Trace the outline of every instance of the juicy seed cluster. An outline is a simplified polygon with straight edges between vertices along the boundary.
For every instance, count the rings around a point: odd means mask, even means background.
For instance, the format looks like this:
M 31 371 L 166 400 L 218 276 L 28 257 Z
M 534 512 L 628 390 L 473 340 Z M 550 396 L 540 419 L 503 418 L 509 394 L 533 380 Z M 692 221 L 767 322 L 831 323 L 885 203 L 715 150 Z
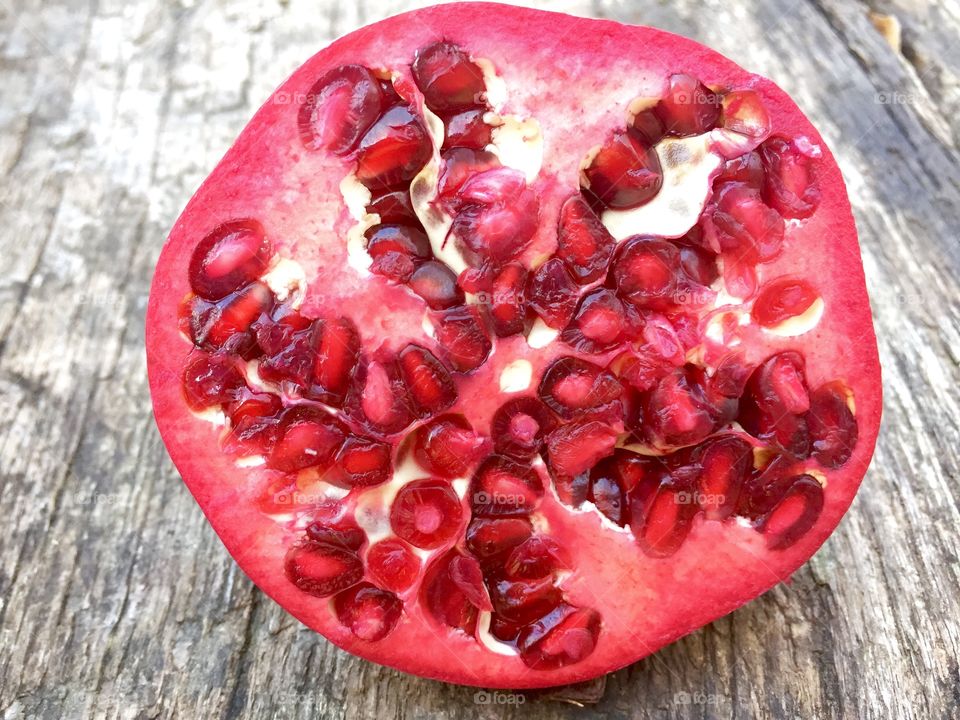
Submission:
M 840 379 L 809 387 L 802 352 L 786 349 L 754 362 L 729 347 L 744 323 L 717 303 L 720 288 L 750 304 L 749 317 L 764 331 L 780 331 L 822 307 L 817 289 L 804 278 L 776 277 L 761 284 L 757 268 L 782 254 L 787 223 L 812 216 L 820 202 L 817 159 L 797 139 L 773 136 L 758 93 L 744 89 L 713 89 L 682 72 L 665 79 L 664 94 L 607 137 L 558 211 L 555 252 L 546 259 L 527 252 L 541 227 L 541 200 L 533 184 L 491 152 L 497 122 L 481 67 L 463 48 L 441 40 L 418 51 L 409 71 L 426 107 L 444 123 L 443 142 L 436 148 L 413 91 L 400 93 L 389 76 L 356 63 L 333 68 L 318 79 L 298 110 L 298 132 L 306 151 L 338 155 L 371 194 L 365 210 L 378 218 L 363 238 L 375 282 L 401 286 L 421 300 L 432 334 L 395 352 L 364 346 L 350 315 L 309 316 L 289 297 L 278 297 L 264 277 L 281 260 L 263 223 L 247 217 L 224 222 L 198 241 L 188 268 L 191 295 L 181 305 L 180 328 L 193 345 L 183 367 L 184 397 L 194 412 L 217 410 L 225 417 L 224 453 L 262 458 L 266 484 L 259 505 L 270 516 L 296 516 L 283 571 L 297 589 L 316 598 L 333 598 L 329 610 L 358 641 L 378 643 L 404 622 L 408 604 L 418 603 L 441 628 L 478 638 L 482 630 L 509 647 L 533 670 L 550 670 L 582 661 L 592 653 L 604 626 L 601 611 L 573 603 L 562 587 L 565 575 L 576 571 L 561 533 L 539 530 L 538 511 L 553 496 L 572 508 L 591 506 L 614 525 L 629 529 L 643 558 L 663 559 L 678 553 L 698 523 L 749 523 L 775 552 L 800 542 L 818 521 L 825 501 L 822 473 L 845 465 L 859 437 L 852 394 Z M 658 142 L 709 134 L 727 154 L 698 223 L 680 239 L 638 235 L 617 243 L 602 221 L 604 211 L 637 208 L 654 200 L 664 184 Z M 552 329 L 562 350 L 534 379 L 535 391 L 503 401 L 484 432 L 461 413 L 461 379 L 483 367 L 499 339 L 530 335 L 538 324 Z M 448 238 L 469 266 L 458 273 L 437 255 L 411 199 L 411 184 L 430 162 L 438 162 L 435 207 L 450 219 Z M 390 496 L 389 536 L 372 542 L 353 514 L 369 489 L 394 481 L 409 463 L 418 471 Z M 297 499 L 301 489 L 330 486 L 342 490 L 340 501 Z

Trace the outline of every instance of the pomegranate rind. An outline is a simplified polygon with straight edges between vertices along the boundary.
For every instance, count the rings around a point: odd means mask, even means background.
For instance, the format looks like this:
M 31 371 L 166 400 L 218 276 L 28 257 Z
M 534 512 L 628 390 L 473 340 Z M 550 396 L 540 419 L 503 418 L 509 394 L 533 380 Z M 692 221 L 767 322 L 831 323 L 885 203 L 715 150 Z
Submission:
M 839 169 L 822 138 L 783 90 L 693 41 L 655 29 L 487 3 L 461 3 L 435 7 L 396 16 L 344 36 L 306 62 L 267 100 L 189 203 L 172 230 L 158 260 L 146 317 L 147 364 L 157 426 L 177 469 L 230 554 L 257 585 L 301 621 L 350 653 L 418 675 L 466 685 L 520 689 L 575 683 L 623 667 L 727 613 L 790 577 L 825 541 L 849 507 L 872 456 L 881 414 L 880 367 L 853 218 Z M 750 363 L 782 350 L 803 349 L 810 387 L 842 377 L 855 396 L 859 438 L 848 463 L 828 473 L 823 510 L 813 527 L 787 550 L 774 551 L 752 527 L 697 519 L 682 547 L 667 561 L 645 556 L 626 533 L 609 533 L 597 513 L 571 513 L 548 492 L 539 509 L 553 533 L 570 551 L 572 572 L 562 583 L 567 602 L 597 609 L 603 620 L 595 650 L 580 662 L 548 671 L 532 670 L 517 656 L 494 654 L 471 637 L 456 633 L 438 636 L 436 623 L 414 602 L 405 602 L 404 615 L 386 640 L 361 642 L 337 621 L 326 602 L 299 591 L 282 573 L 284 556 L 297 534 L 260 511 L 257 499 L 270 471 L 260 467 L 241 468 L 217 447 L 220 428 L 190 413 L 179 382 L 190 346 L 177 328 L 178 305 L 189 291 L 187 268 L 196 242 L 225 219 L 254 216 L 263 223 L 276 251 L 302 264 L 311 287 L 303 311 L 321 317 L 332 307 L 348 309 L 366 345 L 386 339 L 422 341 L 421 305 L 403 289 L 347 271 L 343 239 L 351 223 L 338 188 L 346 170 L 340 157 L 305 151 L 299 140 L 295 109 L 282 99 L 301 96 L 329 69 L 348 62 L 399 70 L 398 89 L 413 98 L 408 68 L 415 51 L 442 37 L 460 44 L 476 57 L 492 58 L 507 87 L 511 111 L 536 116 L 550 145 L 538 183 L 561 185 L 565 197 L 577 184 L 577 161 L 623 120 L 622 99 L 657 91 L 657 84 L 674 72 L 690 72 L 709 86 L 748 88 L 758 92 L 770 116 L 772 134 L 805 138 L 821 152 L 818 178 L 822 199 L 814 215 L 792 231 L 781 255 L 764 269 L 770 278 L 780 274 L 831 278 L 822 295 L 827 310 L 816 328 L 801 338 L 769 337 L 744 344 Z M 495 358 L 459 384 L 460 400 L 450 411 L 501 400 L 489 392 L 502 366 Z M 532 256 L 553 244 L 561 197 L 542 196 L 540 227 L 527 252 Z M 520 341 L 499 344 L 497 354 L 531 361 L 535 378 L 563 349 L 533 350 Z M 580 95 L 571 103 L 571 77 L 580 81 Z M 376 288 L 376 300 L 363 299 L 369 288 Z

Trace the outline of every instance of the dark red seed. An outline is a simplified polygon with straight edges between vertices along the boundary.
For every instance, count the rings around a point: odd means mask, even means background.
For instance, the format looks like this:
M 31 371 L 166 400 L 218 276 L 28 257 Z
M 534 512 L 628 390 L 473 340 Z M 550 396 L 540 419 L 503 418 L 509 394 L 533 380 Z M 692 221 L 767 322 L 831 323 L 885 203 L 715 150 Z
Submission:
M 261 224 L 254 219 L 242 219 L 221 224 L 202 239 L 193 251 L 188 272 L 191 288 L 197 295 L 209 300 L 218 300 L 255 281 L 265 273 L 272 255 L 272 247 Z
M 464 293 L 457 284 L 457 276 L 443 263 L 436 261 L 430 261 L 422 264 L 413 272 L 408 282 L 410 288 L 433 310 L 442 310 L 464 303 Z
M 366 187 L 376 190 L 395 187 L 413 179 L 430 158 L 432 151 L 432 144 L 427 130 L 421 119 L 412 113 L 409 107 L 401 104 L 389 109 L 373 124 L 360 141 L 357 153 L 356 176 Z
M 699 380 L 691 365 L 674 371 L 662 377 L 644 401 L 643 429 L 649 442 L 659 448 L 669 448 L 693 445 L 702 441 L 716 429 L 723 408 L 713 406 L 703 384 Z
M 667 92 L 655 107 L 654 112 L 662 122 L 666 134 L 674 136 L 686 136 L 702 134 L 716 127 L 720 119 L 721 104 L 722 100 L 721 95 L 710 90 L 694 77 L 684 74 L 675 74 L 670 77 Z
M 753 447 L 743 439 L 730 435 L 716 437 L 697 447 L 692 456 L 692 463 L 701 467 L 697 482 L 698 494 L 697 501 L 706 518 L 713 520 L 722 520 L 732 515 L 738 505 L 741 489 L 748 475 L 753 469 Z
M 440 361 L 428 350 L 415 344 L 409 344 L 398 354 L 398 362 L 401 376 L 420 417 L 433 415 L 451 406 L 457 399 L 457 389 L 450 374 Z
M 616 245 L 615 241 L 598 217 L 580 195 L 574 195 L 567 199 L 561 208 L 558 229 L 558 239 L 557 256 L 561 259 L 577 281 L 582 284 L 590 283 L 600 278 L 605 274 Z
M 347 317 L 338 317 L 318 322 L 315 338 L 315 358 L 312 393 L 317 399 L 337 407 L 341 406 L 349 388 L 360 359 L 360 337 L 356 327 Z
M 492 127 L 483 120 L 486 109 L 479 108 L 464 111 L 451 116 L 445 122 L 445 137 L 443 145 L 444 150 L 454 147 L 464 147 L 481 150 L 491 143 Z
M 588 470 L 603 458 L 613 453 L 619 434 L 608 425 L 595 421 L 580 421 L 559 427 L 547 436 L 546 441 L 548 464 L 555 478 L 575 478 Z
M 413 208 L 409 191 L 405 190 L 397 190 L 383 193 L 373 198 L 370 204 L 366 206 L 367 213 L 378 214 L 380 223 L 416 227 L 420 226 L 420 222 Z M 429 244 L 426 251 L 429 255 Z
M 358 421 L 381 433 L 390 434 L 402 431 L 414 421 L 415 417 L 414 409 L 396 363 L 388 358 L 383 360 L 372 360 L 358 370 L 357 381 L 346 404 Z
M 275 299 L 269 287 L 261 282 L 254 282 L 213 304 L 197 300 L 193 301 L 195 308 L 190 321 L 194 344 L 205 349 L 213 349 L 230 346 L 234 348 L 236 339 L 240 339 L 244 344 L 255 341 L 250 330 L 255 321 L 272 310 Z
M 387 481 L 392 475 L 391 448 L 388 444 L 362 437 L 350 436 L 346 440 L 336 456 L 336 465 L 342 471 L 346 484 L 355 487 L 364 487 L 377 485 Z
M 783 550 L 795 544 L 813 528 L 822 513 L 824 501 L 823 489 L 814 477 L 804 474 L 794 476 L 780 476 L 759 491 L 760 497 L 754 496 L 752 502 L 763 510 L 755 522 L 756 528 L 767 537 L 767 545 L 773 550 Z
M 463 513 L 459 498 L 453 489 L 447 482 L 437 479 L 420 479 L 406 484 L 398 492 L 391 506 L 390 519 L 392 529 L 397 536 L 417 547 L 430 550 L 436 549 L 444 545 L 459 534 L 463 518 Z
M 358 552 L 366 539 L 365 532 L 351 519 L 344 519 L 333 523 L 322 520 L 317 520 L 309 524 L 306 529 L 306 537 L 313 542 L 352 552 Z
M 475 432 L 468 422 L 460 415 L 443 415 L 418 429 L 414 437 L 414 454 L 418 462 L 427 470 L 433 474 L 448 478 L 464 477 L 477 460 L 489 451 L 489 441 Z
M 545 435 L 552 430 L 555 423 L 545 405 L 538 399 L 531 397 L 522 397 L 508 401 L 497 410 L 491 423 L 491 432 L 496 452 L 503 455 L 522 460 L 535 456 L 541 449 Z
M 789 351 L 772 356 L 754 370 L 740 404 L 739 421 L 746 431 L 763 441 L 768 442 L 797 457 L 808 457 L 810 450 L 810 438 L 806 415 L 811 406 L 805 378 L 803 358 L 797 352 Z
M 780 214 L 765 204 L 758 191 L 742 183 L 727 183 L 718 187 L 712 202 L 713 209 L 710 218 L 718 246 L 722 253 L 728 253 L 742 262 L 752 264 L 769 261 L 781 252 L 784 233 L 784 222 Z
M 594 651 L 600 631 L 601 619 L 599 613 L 592 609 L 576 609 L 566 605 L 560 605 L 550 613 L 523 629 L 516 640 L 522 659 L 526 665 L 536 670 L 553 670 L 583 661 Z
M 504 265 L 494 279 L 490 291 L 490 313 L 496 335 L 504 337 L 522 332 L 525 326 L 526 314 L 525 288 L 528 274 L 526 268 L 518 262 Z
M 501 579 L 490 584 L 490 594 L 494 612 L 504 619 L 521 625 L 533 622 L 555 609 L 562 601 L 562 595 L 553 578 L 549 577 L 530 579 Z
M 534 510 L 543 494 L 543 484 L 537 472 L 528 464 L 523 464 L 502 456 L 492 455 L 483 462 L 474 474 L 469 491 L 469 498 L 474 516 L 518 516 L 527 515 Z
M 485 362 L 492 348 L 492 344 L 487 331 L 481 322 L 476 308 L 467 306 L 453 308 L 431 315 L 435 333 L 435 338 L 442 349 L 444 358 L 452 368 L 460 372 L 469 372 L 477 368 Z
M 298 114 L 298 125 L 302 142 L 310 149 L 324 149 L 339 155 L 344 155 L 353 149 L 360 138 L 376 120 L 383 104 L 383 98 L 379 82 L 367 68 L 359 65 L 345 65 L 333 69 L 324 74 L 309 90 Z
M 246 388 L 246 383 L 235 356 L 219 353 L 213 355 L 195 350 L 190 353 L 184 368 L 183 381 L 184 396 L 189 406 L 197 411 L 230 402 L 236 398 L 240 392 Z
M 578 300 L 579 288 L 561 259 L 555 257 L 549 259 L 537 268 L 530 276 L 528 283 L 527 294 L 529 305 L 543 320 L 548 326 L 560 330 L 568 324 L 572 316 Z
M 563 419 L 571 419 L 587 415 L 596 415 L 614 418 L 622 417 L 622 409 L 619 405 L 623 387 L 613 374 L 597 365 L 573 356 L 567 356 L 554 361 L 545 372 L 538 388 L 538 395 L 547 407 Z
M 476 626 L 477 608 L 451 578 L 449 567 L 457 552 L 451 552 L 435 561 L 428 569 L 421 585 L 420 595 L 422 605 L 441 625 L 459 630 L 468 635 L 472 635 Z
M 590 473 L 590 486 L 587 499 L 592 502 L 601 513 L 617 525 L 622 526 L 628 522 L 628 509 L 623 488 L 620 483 L 619 468 L 615 457 L 609 457 L 602 460 L 594 466 Z
M 765 180 L 763 188 L 763 197 L 766 202 L 784 217 L 795 218 L 806 218 L 813 214 L 820 202 L 821 194 L 818 183 L 817 160 L 801 151 L 796 141 L 791 141 L 778 137 L 767 139 L 760 147 L 759 151 L 765 172 Z
M 631 128 L 642 140 L 648 146 L 652 146 L 661 140 L 664 134 L 664 124 L 652 107 L 641 111 L 635 115 L 631 124 Z
M 516 579 L 533 579 L 545 577 L 561 570 L 571 570 L 571 564 L 566 552 L 556 541 L 549 537 L 541 535 L 535 535 L 525 540 L 512 549 L 504 564 L 504 572 L 506 577 Z
M 468 55 L 456 45 L 447 41 L 438 41 L 418 51 L 411 68 L 415 82 L 423 94 L 426 105 L 432 110 L 441 114 L 484 104 L 485 83 L 481 69 L 469 59 Z
M 285 343 L 278 351 L 263 358 L 258 367 L 258 374 L 262 379 L 275 384 L 290 383 L 302 391 L 311 386 L 316 359 L 315 332 L 312 328 L 286 334 Z
M 284 567 L 287 578 L 300 590 L 316 597 L 328 597 L 359 583 L 363 576 L 363 565 L 356 553 L 326 544 L 307 541 L 290 549 L 286 555 Z
M 345 432 L 341 424 L 332 415 L 307 407 L 301 406 L 288 409 L 281 418 L 280 425 L 282 433 L 267 461 L 268 467 L 287 472 L 293 472 L 309 467 L 328 467 L 345 438 Z
M 529 519 L 525 517 L 474 517 L 468 526 L 465 539 L 467 548 L 484 564 L 502 562 L 504 556 L 532 535 L 533 530 Z
M 412 276 L 417 263 L 431 257 L 431 245 L 425 233 L 420 228 L 407 225 L 393 224 L 376 225 L 366 231 L 367 251 L 372 260 L 370 271 L 398 282 L 405 282 Z
M 639 134 L 631 130 L 623 130 L 615 133 L 600 150 L 584 173 L 589 191 L 608 207 L 621 209 L 635 207 L 649 202 L 659 191 L 662 184 L 662 171 L 659 158 L 653 148 L 643 141 Z
M 334 599 L 334 610 L 340 623 L 347 627 L 354 636 L 363 641 L 374 642 L 381 640 L 392 632 L 401 616 L 403 604 L 394 593 L 376 587 L 369 583 L 363 583 L 340 593 Z
M 715 186 L 719 187 L 724 183 L 733 182 L 742 183 L 756 190 L 761 190 L 764 182 L 764 169 L 758 152 L 753 151 L 728 161 L 722 166 L 720 174 L 714 180 Z
M 441 156 L 442 165 L 438 182 L 438 198 L 447 210 L 454 214 L 463 207 L 458 192 L 471 177 L 502 166 L 497 156 L 490 152 L 479 150 L 458 147 L 447 150 Z
M 571 322 L 561 334 L 561 340 L 575 349 L 585 353 L 601 353 L 606 352 L 631 339 L 638 333 L 641 321 L 634 308 L 624 303 L 608 288 L 598 288 L 583 297 Z
M 369 572 L 374 579 L 384 587 L 395 592 L 403 592 L 412 586 L 420 570 L 420 560 L 408 544 L 396 538 L 389 538 L 373 544 L 368 550 L 366 560 Z
M 855 417 L 848 404 L 848 395 L 852 396 L 848 388 L 840 381 L 834 381 L 818 387 L 810 396 L 810 408 L 807 418 L 812 444 L 812 457 L 823 466 L 833 468 L 841 467 L 849 460 L 856 446 L 858 437 L 858 427 Z
M 642 550 L 650 556 L 661 558 L 670 556 L 679 550 L 692 528 L 693 519 L 699 509 L 695 484 L 698 467 L 680 467 L 667 474 L 656 491 L 643 503 L 635 503 L 631 510 L 633 532 Z
M 622 297 L 638 307 L 655 309 L 663 308 L 675 303 L 677 294 L 677 280 L 680 273 L 680 255 L 676 246 L 666 240 L 638 237 L 625 242 L 620 248 L 613 263 L 612 276 Z
M 474 557 L 467 555 L 457 555 L 452 558 L 448 567 L 451 579 L 456 587 L 462 591 L 468 600 L 472 604 L 480 610 L 489 611 L 493 609 L 492 603 L 484 583 L 483 573 L 479 562 Z
M 532 240 L 539 223 L 539 198 L 527 185 L 525 175 L 513 168 L 501 167 L 470 176 L 458 190 L 456 202 L 460 208 L 453 221 L 450 232 L 478 257 L 497 263 L 507 262 L 520 256 Z
M 752 318 L 763 327 L 776 327 L 790 318 L 799 316 L 808 311 L 820 296 L 810 283 L 803 279 L 782 277 L 769 281 L 763 285 L 751 311 Z

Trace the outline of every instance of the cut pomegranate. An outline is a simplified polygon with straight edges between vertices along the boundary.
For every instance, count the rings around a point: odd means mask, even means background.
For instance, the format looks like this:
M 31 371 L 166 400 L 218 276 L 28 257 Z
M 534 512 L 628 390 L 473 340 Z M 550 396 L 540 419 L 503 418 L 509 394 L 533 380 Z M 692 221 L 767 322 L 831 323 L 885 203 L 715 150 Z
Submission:
M 338 155 L 349 153 L 356 145 L 359 139 L 377 118 L 384 100 L 378 81 L 368 69 L 360 65 L 345 65 L 333 69 L 324 74 L 308 92 L 305 101 L 300 107 L 298 121 L 301 139 L 306 147 L 315 150 L 327 150 Z
M 655 151 L 647 145 L 638 133 L 630 129 L 616 132 L 602 147 L 584 172 L 587 190 L 606 206 L 619 209 L 639 206 L 649 202 L 659 192 L 663 179 L 660 161 Z
M 334 610 L 339 621 L 345 626 L 360 640 L 374 642 L 381 640 L 393 630 L 400 618 L 402 610 L 402 602 L 393 593 L 376 587 L 368 583 L 363 583 L 337 595 L 334 599 Z
M 253 219 L 226 222 L 207 235 L 198 243 L 192 254 L 189 269 L 190 287 L 198 296 L 211 300 L 218 300 L 254 281 L 265 272 L 272 253 L 271 245 L 261 224 Z
M 401 15 L 340 39 L 308 61 L 265 104 L 177 221 L 158 261 L 146 319 L 147 357 L 157 425 L 178 469 L 241 568 L 295 617 L 356 655 L 412 673 L 451 682 L 516 689 L 582 682 L 629 664 L 789 577 L 830 534 L 851 501 L 868 464 L 879 423 L 881 382 L 856 237 L 839 170 L 819 134 L 779 89 L 697 44 L 647 28 L 633 28 L 515 7 L 452 3 Z
M 399 537 L 417 547 L 430 550 L 443 546 L 459 533 L 462 519 L 462 510 L 459 499 L 453 489 L 445 481 L 433 479 L 423 479 L 411 482 L 403 486 L 397 494 L 391 506 L 390 518 L 391 526 Z

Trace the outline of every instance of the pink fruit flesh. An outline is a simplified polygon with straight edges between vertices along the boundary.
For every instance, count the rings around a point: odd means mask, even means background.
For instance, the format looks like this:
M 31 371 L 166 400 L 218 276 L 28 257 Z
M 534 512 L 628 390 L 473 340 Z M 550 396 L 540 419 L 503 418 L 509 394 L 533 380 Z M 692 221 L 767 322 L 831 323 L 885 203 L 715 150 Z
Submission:
M 856 236 L 837 165 L 817 132 L 779 89 L 692 42 L 657 31 L 509 7 L 454 3 L 395 17 L 339 40 L 299 69 L 278 91 L 296 103 L 267 102 L 184 211 L 159 259 L 147 315 L 147 354 L 155 415 L 171 456 L 225 544 L 256 583 L 302 621 L 352 653 L 413 673 L 460 683 L 516 689 L 579 682 L 623 666 L 755 597 L 797 569 L 826 539 L 846 511 L 869 462 L 879 422 L 881 385 Z M 690 169 L 684 147 L 695 147 L 713 166 L 708 194 L 679 189 L 699 215 L 664 237 L 658 220 L 672 212 L 662 184 Z M 508 142 L 521 120 L 539 162 L 522 164 Z

